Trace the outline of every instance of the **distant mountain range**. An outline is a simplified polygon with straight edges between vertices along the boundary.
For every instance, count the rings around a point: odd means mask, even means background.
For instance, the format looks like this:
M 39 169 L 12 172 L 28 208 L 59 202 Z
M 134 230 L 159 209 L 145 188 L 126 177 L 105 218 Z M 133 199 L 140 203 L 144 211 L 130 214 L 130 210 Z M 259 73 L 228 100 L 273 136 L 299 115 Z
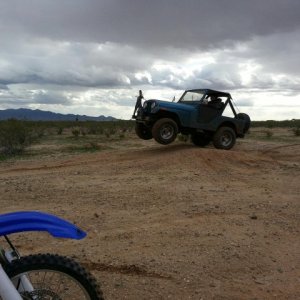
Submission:
M 0 120 L 15 119 L 23 120 L 38 121 L 73 121 L 77 120 L 82 121 L 113 121 L 118 119 L 108 116 L 103 116 L 103 115 L 96 117 L 88 116 L 84 115 L 66 114 L 55 113 L 50 111 L 34 110 L 21 108 L 19 109 L 12 109 L 0 110 Z

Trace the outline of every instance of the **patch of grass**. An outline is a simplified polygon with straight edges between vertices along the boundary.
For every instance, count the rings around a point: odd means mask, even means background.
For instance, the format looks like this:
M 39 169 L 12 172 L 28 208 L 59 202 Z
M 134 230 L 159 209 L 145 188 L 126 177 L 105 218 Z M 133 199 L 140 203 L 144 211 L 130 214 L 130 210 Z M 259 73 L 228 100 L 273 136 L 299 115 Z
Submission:
M 85 153 L 96 152 L 110 149 L 114 149 L 113 148 L 108 146 L 109 145 L 100 145 L 96 143 L 91 142 L 81 145 L 71 145 L 67 147 L 66 147 L 60 152 L 69 153 Z
M 251 132 L 244 138 L 246 139 L 266 141 L 274 142 L 287 143 L 293 143 L 295 140 L 295 136 L 292 128 L 274 128 L 270 129 L 266 128 L 251 128 Z
M 2 154 L 0 154 L 0 161 L 5 161 L 7 158 L 8 157 Z
M 185 142 L 189 142 L 190 138 L 189 135 L 179 134 L 178 133 L 177 139 L 180 141 Z
M 264 133 L 267 138 L 269 138 L 273 137 L 274 133 L 270 130 L 265 130 Z
M 96 151 L 101 149 L 100 145 L 95 142 L 90 142 L 84 146 L 85 149 L 89 151 Z

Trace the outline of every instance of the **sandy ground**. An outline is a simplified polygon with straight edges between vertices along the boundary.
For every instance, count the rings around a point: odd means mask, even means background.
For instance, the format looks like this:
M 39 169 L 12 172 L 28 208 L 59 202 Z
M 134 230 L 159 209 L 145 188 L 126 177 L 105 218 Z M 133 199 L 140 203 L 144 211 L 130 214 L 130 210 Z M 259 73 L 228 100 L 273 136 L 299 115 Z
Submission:
M 133 142 L 138 146 L 127 149 L 123 147 L 118 150 L 72 155 L 34 157 L 30 159 L 0 162 L 0 199 L 2 213 L 19 210 L 39 210 L 53 213 L 73 221 L 88 232 L 88 237 L 81 241 L 75 241 L 55 239 L 44 233 L 27 233 L 12 236 L 13 240 L 23 254 L 45 252 L 54 252 L 75 257 L 92 272 L 100 283 L 106 299 L 300 299 L 300 142 L 286 144 L 263 141 L 244 140 L 239 142 L 232 151 L 222 151 L 209 147 L 204 149 L 178 142 L 168 146 L 161 146 L 151 141 L 143 142 L 137 139 Z

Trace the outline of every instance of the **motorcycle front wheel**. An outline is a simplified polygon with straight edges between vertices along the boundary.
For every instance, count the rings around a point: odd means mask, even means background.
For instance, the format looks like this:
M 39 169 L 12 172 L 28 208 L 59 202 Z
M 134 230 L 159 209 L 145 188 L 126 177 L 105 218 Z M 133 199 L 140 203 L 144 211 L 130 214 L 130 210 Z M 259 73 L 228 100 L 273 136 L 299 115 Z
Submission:
M 5 271 L 12 281 L 19 292 L 23 299 L 29 300 L 57 300 L 70 299 L 75 300 L 79 299 L 94 300 L 103 300 L 102 292 L 94 277 L 75 261 L 69 258 L 62 256 L 50 254 L 38 254 L 24 257 L 14 260 L 5 267 Z

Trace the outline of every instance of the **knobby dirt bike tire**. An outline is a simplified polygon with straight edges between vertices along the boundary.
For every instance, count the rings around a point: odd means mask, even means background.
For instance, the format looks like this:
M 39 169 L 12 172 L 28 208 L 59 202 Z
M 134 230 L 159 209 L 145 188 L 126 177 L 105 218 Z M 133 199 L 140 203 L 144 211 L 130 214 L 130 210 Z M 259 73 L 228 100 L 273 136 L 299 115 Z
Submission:
M 51 254 L 38 254 L 27 256 L 15 260 L 5 266 L 5 270 L 8 275 L 16 285 L 20 283 L 19 276 L 25 272 L 35 290 L 31 292 L 20 292 L 24 300 L 25 299 L 52 299 L 77 299 L 75 298 L 81 299 L 98 300 L 104 300 L 103 295 L 101 290 L 94 277 L 82 267 L 82 266 L 72 259 L 62 256 Z M 59 276 L 54 283 L 63 289 L 61 291 L 57 291 L 57 286 L 52 288 L 50 286 L 53 276 Z M 45 282 L 31 282 L 33 280 L 34 276 L 45 277 Z M 72 291 L 65 286 L 64 283 L 69 281 L 74 287 L 74 291 Z M 84 297 L 75 291 L 75 288 L 84 294 Z M 52 273 L 52 277 L 46 280 L 48 274 L 50 277 Z M 20 286 L 18 287 L 20 291 Z

